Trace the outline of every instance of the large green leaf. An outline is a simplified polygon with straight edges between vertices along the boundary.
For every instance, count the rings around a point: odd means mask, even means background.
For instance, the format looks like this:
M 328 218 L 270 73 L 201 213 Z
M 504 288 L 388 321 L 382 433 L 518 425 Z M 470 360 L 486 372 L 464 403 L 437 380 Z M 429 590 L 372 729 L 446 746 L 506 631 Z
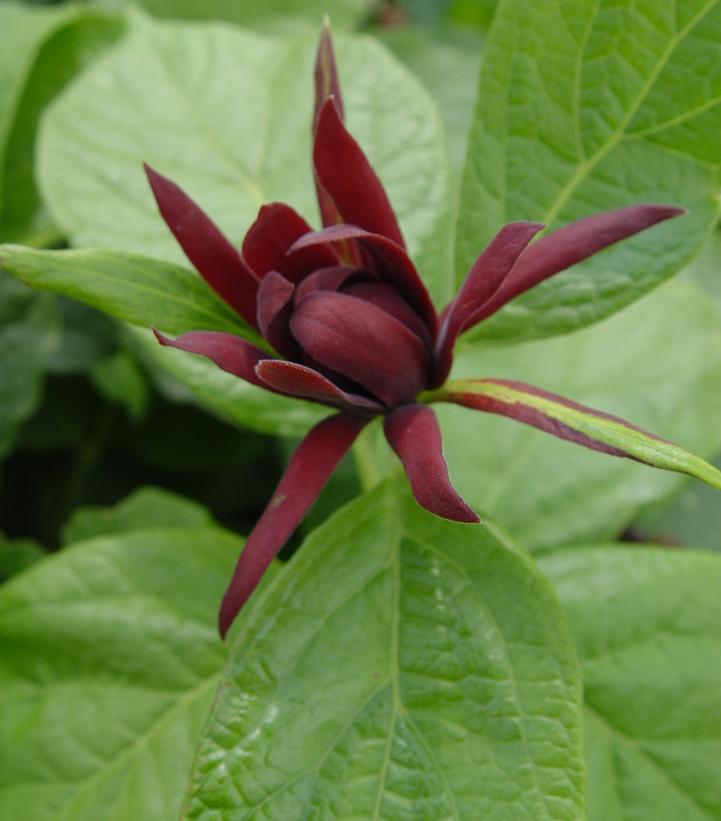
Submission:
M 422 511 L 401 487 L 389 481 L 342 510 L 311 536 L 257 606 L 251 623 L 237 631 L 235 648 L 199 750 L 185 818 L 350 819 L 581 819 L 583 783 L 578 718 L 580 693 L 574 654 L 553 593 L 528 560 L 500 541 L 492 529 L 446 522 Z
M 87 65 L 122 32 L 123 24 L 118 17 L 92 10 L 76 7 L 53 13 L 45 19 L 37 10 L 25 8 L 20 13 L 12 3 L 0 5 L 0 31 L 13 33 L 19 21 L 33 25 L 34 43 L 32 70 L 27 72 L 8 132 L 0 167 L 0 183 L 4 189 L 0 202 L 0 240 L 42 243 L 54 236 L 45 216 L 42 212 L 34 178 L 34 160 L 35 138 L 39 119 L 46 105 L 70 79 Z M 0 51 L 19 58 L 17 41 L 5 49 L 0 42 Z
M 16 282 L 0 268 L 0 459 L 4 456 L 11 446 L 18 427 L 34 410 L 39 400 L 42 377 L 46 360 L 59 342 L 59 318 L 53 298 L 49 295 L 33 293 L 20 283 Z
M 469 129 L 473 112 L 482 41 L 480 34 L 472 30 L 445 26 L 434 27 L 428 30 L 408 26 L 379 28 L 374 34 L 402 61 L 420 78 L 433 97 L 443 118 L 448 136 L 449 150 L 455 176 L 460 176 L 465 156 Z
M 721 557 L 692 551 L 675 551 L 639 546 L 582 547 L 541 558 L 541 567 L 555 585 L 575 635 L 584 675 L 585 720 L 584 739 L 589 772 L 588 807 L 590 821 L 710 821 L 721 817 L 721 613 Z
M 131 36 L 69 87 L 47 114 L 40 139 L 39 170 L 42 190 L 55 220 L 67 230 L 76 245 L 109 247 L 180 261 L 184 257 L 158 214 L 141 168 L 144 160 L 177 181 L 203 206 L 235 243 L 240 241 L 263 202 L 286 200 L 315 223 L 316 211 L 310 167 L 311 85 L 314 43 L 311 38 L 273 40 L 220 24 L 157 23 L 136 15 Z M 337 49 L 350 128 L 368 154 L 388 188 L 410 247 L 438 299 L 449 294 L 449 174 L 441 123 L 434 106 L 417 81 L 378 44 L 366 38 L 338 38 Z
M 692 283 L 669 282 L 647 299 L 598 325 L 563 338 L 480 352 L 472 348 L 459 358 L 454 377 L 492 377 L 521 380 L 631 421 L 702 456 L 712 456 L 721 446 L 721 334 L 715 310 Z M 573 445 L 511 420 L 460 408 L 435 405 L 441 418 L 450 472 L 462 494 L 479 509 L 488 513 L 527 547 L 537 548 L 595 539 L 613 538 L 625 527 L 642 504 L 664 497 L 686 481 L 681 477 Z
M 170 527 L 194 528 L 211 526 L 214 522 L 207 510 L 197 503 L 178 495 L 162 489 L 153 487 L 141 487 L 113 507 L 90 506 L 78 508 L 63 528 L 62 535 L 63 543 L 68 544 L 108 535 L 119 535 L 142 529 Z
M 716 172 L 721 159 L 721 70 L 721 2 L 714 0 L 601 0 L 587 3 L 506 0 L 500 6 L 484 51 L 484 67 L 467 164 L 458 236 L 458 277 L 463 276 L 473 258 L 504 221 L 530 218 L 554 227 L 597 211 L 645 201 L 686 206 L 691 213 L 624 242 L 536 288 L 473 332 L 474 339 L 518 340 L 564 333 L 605 317 L 635 299 L 675 272 L 699 249 L 719 213 Z
M 215 628 L 215 609 L 242 543 L 217 528 L 171 529 L 165 528 L 106 537 L 71 547 L 29 569 L 0 587 L 0 688 L 3 694 L 0 710 L 0 816 L 8 819 L 108 821 L 122 819 L 169 821 L 176 819 L 197 739 L 208 711 L 226 653 Z

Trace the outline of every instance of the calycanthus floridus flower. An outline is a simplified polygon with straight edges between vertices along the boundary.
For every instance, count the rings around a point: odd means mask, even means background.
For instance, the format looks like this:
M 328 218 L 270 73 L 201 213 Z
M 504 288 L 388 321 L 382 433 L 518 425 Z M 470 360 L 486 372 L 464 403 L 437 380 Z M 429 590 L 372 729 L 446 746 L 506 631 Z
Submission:
M 543 224 L 516 221 L 503 226 L 473 264 L 457 296 L 439 315 L 405 248 L 404 239 L 385 190 L 358 144 L 347 130 L 329 30 L 324 26 L 316 57 L 313 165 L 323 230 L 314 230 L 289 206 L 280 202 L 263 206 L 238 251 L 199 207 L 171 181 L 145 167 L 161 214 L 191 263 L 215 292 L 273 347 L 277 357 L 233 334 L 198 330 L 170 339 L 156 332 L 160 343 L 209 358 L 221 368 L 263 389 L 333 407 L 336 412 L 318 423 L 296 449 L 286 471 L 245 545 L 220 608 L 219 627 L 223 637 L 270 563 L 312 505 L 361 430 L 376 416 L 383 416 L 385 436 L 402 463 L 417 502 L 433 514 L 459 522 L 476 523 L 481 520 L 452 487 L 442 452 L 440 428 L 429 402 L 444 401 L 510 417 L 585 447 L 692 474 L 721 488 L 721 473 L 675 446 L 621 420 L 519 382 L 490 379 L 448 381 L 456 338 L 535 285 L 606 247 L 685 211 L 675 207 L 641 204 L 583 218 L 531 243 Z

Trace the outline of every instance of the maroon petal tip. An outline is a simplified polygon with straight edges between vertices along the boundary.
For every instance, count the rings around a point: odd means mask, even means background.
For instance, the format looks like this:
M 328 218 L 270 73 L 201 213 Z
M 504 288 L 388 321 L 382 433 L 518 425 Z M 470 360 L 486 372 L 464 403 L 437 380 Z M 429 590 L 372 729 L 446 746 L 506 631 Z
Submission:
M 462 523 L 480 523 L 480 518 L 461 497 L 450 483 L 447 466 L 443 455 L 440 429 L 434 412 L 425 405 L 407 405 L 396 409 L 385 417 L 384 428 L 387 440 L 403 464 L 413 494 L 417 502 L 428 511 L 442 518 Z

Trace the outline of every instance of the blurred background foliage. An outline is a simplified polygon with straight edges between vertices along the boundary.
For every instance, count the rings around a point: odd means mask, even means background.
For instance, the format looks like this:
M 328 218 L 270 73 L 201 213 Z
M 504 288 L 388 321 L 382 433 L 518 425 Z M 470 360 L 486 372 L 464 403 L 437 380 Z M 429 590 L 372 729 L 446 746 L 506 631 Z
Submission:
M 0 272 L 0 575 L 9 576 L 82 531 L 81 521 L 99 506 L 115 505 L 143 486 L 153 486 L 196 501 L 221 523 L 240 533 L 248 531 L 267 499 L 295 440 L 235 426 L 226 415 L 204 403 L 152 356 L 131 331 L 93 309 L 67 299 L 31 290 Z M 67 236 L 52 221 L 44 205 L 35 174 L 36 139 L 47 108 L 63 89 L 126 34 L 128 15 L 139 5 L 152 16 L 190 20 L 222 20 L 266 34 L 316 33 L 327 0 L 161 0 L 74 2 L 0 2 L 0 240 L 45 248 L 66 248 Z M 494 0 L 332 0 L 333 28 L 374 35 L 414 74 L 432 95 L 445 125 L 452 172 L 457 188 L 472 114 L 483 43 L 494 14 Z M 624 533 L 627 538 L 718 548 L 719 507 L 712 490 L 674 478 L 646 482 L 645 468 L 631 476 L 634 482 L 641 476 L 642 492 L 619 503 L 629 483 L 597 505 L 596 518 L 582 509 L 582 520 L 567 537 L 612 538 Z M 672 345 L 679 353 L 672 366 L 683 369 L 686 343 L 697 357 L 721 329 L 721 288 L 719 281 L 720 245 L 714 237 L 697 261 L 681 276 L 716 309 L 716 326 L 705 313 L 707 335 L 688 343 L 682 322 Z M 471 500 L 493 510 L 512 529 L 515 514 L 506 512 L 501 490 L 474 497 L 470 471 L 495 470 L 507 486 L 519 490 L 502 466 L 479 454 L 478 461 L 456 470 Z M 302 535 L 360 489 L 352 461 L 347 460 L 302 528 Z M 564 541 L 545 499 L 532 497 L 521 532 L 536 529 L 531 547 Z M 707 418 L 699 428 L 712 449 L 721 446 L 721 423 Z M 592 463 L 581 453 L 573 471 L 574 483 L 581 484 L 577 471 Z M 564 445 L 548 444 L 557 462 L 570 454 Z M 618 481 L 613 471 L 596 479 L 608 485 Z M 640 384 L 654 391 L 655 373 Z M 649 345 L 664 345 L 650 330 Z M 640 382 L 632 370 L 628 390 Z M 707 373 L 708 391 L 717 384 Z M 501 454 L 508 439 L 500 433 Z M 695 396 L 684 398 L 693 407 Z

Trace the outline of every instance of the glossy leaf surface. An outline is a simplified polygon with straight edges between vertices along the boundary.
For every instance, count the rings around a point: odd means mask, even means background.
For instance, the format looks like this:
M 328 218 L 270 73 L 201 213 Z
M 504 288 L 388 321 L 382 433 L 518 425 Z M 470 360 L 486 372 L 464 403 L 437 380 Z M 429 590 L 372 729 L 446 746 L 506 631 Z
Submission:
M 560 551 L 541 560 L 541 567 L 555 585 L 574 633 L 583 669 L 585 709 L 584 739 L 588 769 L 589 821 L 676 821 L 681 818 L 708 821 L 721 815 L 721 784 L 718 778 L 718 763 L 721 758 L 721 634 L 718 591 L 721 585 L 721 558 L 715 554 L 637 546 L 586 547 Z
M 96 820 L 126 818 L 172 821 L 177 815 L 196 741 L 212 699 L 226 652 L 215 629 L 215 610 L 242 542 L 214 527 L 143 530 L 82 542 L 30 568 L 0 588 L 0 680 L 3 696 L 0 736 L 0 816 L 10 818 Z
M 304 818 L 382 818 L 387 819 L 500 818 L 523 814 L 536 819 L 579 819 L 582 815 L 583 780 L 577 723 L 578 685 L 574 658 L 554 596 L 526 558 L 501 543 L 490 528 L 445 522 L 422 511 L 402 486 L 387 482 L 338 513 L 310 537 L 257 606 L 253 622 L 238 630 L 229 668 L 199 752 L 184 818 L 256 816 L 287 821 Z
M 649 230 L 542 284 L 473 332 L 475 339 L 513 341 L 564 333 L 599 320 L 631 302 L 681 268 L 700 247 L 718 216 L 716 172 L 721 160 L 717 135 L 721 126 L 721 83 L 719 37 L 721 33 L 721 3 L 716 0 L 665 0 L 559 4 L 551 0 L 532 3 L 515 0 L 501 4 L 484 50 L 484 66 L 465 173 L 458 234 L 457 277 L 462 277 L 476 254 L 503 222 L 524 219 L 540 221 L 552 229 L 594 212 L 642 202 L 688 207 L 689 215 Z

